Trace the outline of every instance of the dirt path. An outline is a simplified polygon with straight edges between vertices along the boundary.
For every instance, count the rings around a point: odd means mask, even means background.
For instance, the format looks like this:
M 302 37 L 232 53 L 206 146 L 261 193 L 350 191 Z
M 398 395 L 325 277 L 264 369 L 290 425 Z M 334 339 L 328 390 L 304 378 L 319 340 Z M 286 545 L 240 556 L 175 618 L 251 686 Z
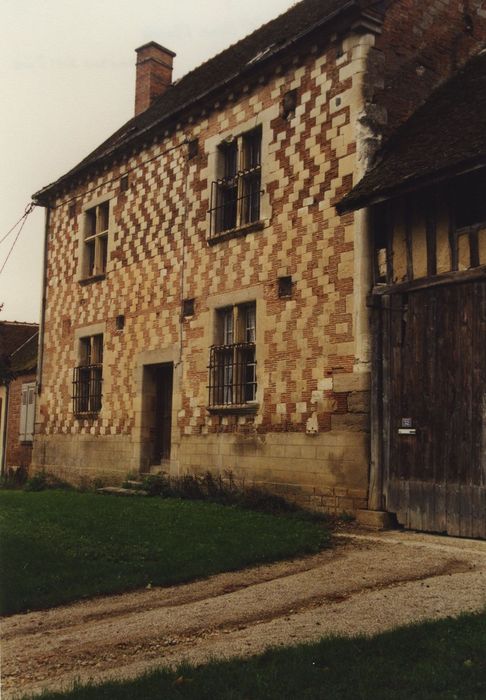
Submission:
M 258 653 L 269 647 L 316 640 L 326 634 L 374 633 L 402 624 L 477 610 L 486 607 L 486 542 L 481 542 L 406 533 L 391 532 L 376 534 L 354 534 L 341 537 L 336 548 L 318 555 L 216 576 L 207 580 L 170 588 L 158 588 L 83 602 L 46 611 L 12 616 L 3 621 L 3 698 L 8 699 L 20 694 L 67 687 L 76 679 L 83 681 L 135 676 L 155 666 L 176 664 L 185 661 L 199 663 L 211 657 L 225 657 Z

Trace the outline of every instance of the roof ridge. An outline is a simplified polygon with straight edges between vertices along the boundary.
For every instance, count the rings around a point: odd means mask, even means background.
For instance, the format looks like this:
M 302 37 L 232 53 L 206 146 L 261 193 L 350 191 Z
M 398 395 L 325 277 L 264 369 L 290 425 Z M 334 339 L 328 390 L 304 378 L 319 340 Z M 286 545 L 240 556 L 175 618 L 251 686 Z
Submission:
M 298 0 L 290 4 L 288 8 L 271 19 L 265 22 L 254 29 L 244 36 L 230 44 L 195 66 L 167 87 L 170 88 L 181 82 L 187 77 L 207 64 L 213 61 L 226 52 L 229 51 L 239 44 L 246 41 L 253 35 L 261 30 L 266 26 L 276 21 L 298 5 L 303 4 L 307 0 Z M 164 96 L 162 95 L 153 102 L 154 106 Z
M 39 190 L 33 196 L 38 203 L 44 204 L 55 188 L 104 158 L 108 158 L 120 148 L 133 143 L 192 105 L 227 85 L 261 62 L 250 62 L 263 50 L 261 61 L 266 60 L 320 26 L 348 12 L 361 11 L 380 2 L 376 0 L 300 0 L 281 13 L 186 73 L 170 87 L 146 110 L 131 118 L 76 165 L 55 181 Z M 266 51 L 270 45 L 274 50 Z

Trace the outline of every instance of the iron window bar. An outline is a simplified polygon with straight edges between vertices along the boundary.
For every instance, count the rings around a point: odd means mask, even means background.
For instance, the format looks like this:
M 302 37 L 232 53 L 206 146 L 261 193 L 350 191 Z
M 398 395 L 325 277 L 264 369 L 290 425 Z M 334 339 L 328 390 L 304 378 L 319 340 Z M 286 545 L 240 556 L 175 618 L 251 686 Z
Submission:
M 255 343 L 236 343 L 229 345 L 217 345 L 210 347 L 209 381 L 209 407 L 215 407 L 244 406 L 255 402 L 257 385 L 256 374 Z
M 261 166 L 259 164 L 245 170 L 241 170 L 234 174 L 212 182 L 211 191 L 210 226 L 210 239 L 220 234 L 245 225 L 259 221 L 260 217 L 260 203 L 263 192 L 261 188 Z
M 77 366 L 73 370 L 73 413 L 78 414 L 97 413 L 101 409 L 102 399 L 102 363 L 95 364 Z

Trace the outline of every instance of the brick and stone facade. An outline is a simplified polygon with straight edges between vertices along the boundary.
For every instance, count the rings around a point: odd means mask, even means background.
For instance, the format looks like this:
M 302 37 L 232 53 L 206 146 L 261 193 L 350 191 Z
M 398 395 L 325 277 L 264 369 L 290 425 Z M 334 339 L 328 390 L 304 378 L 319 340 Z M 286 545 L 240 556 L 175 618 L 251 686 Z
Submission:
M 369 455 L 369 335 L 366 303 L 371 270 L 366 216 L 361 213 L 338 216 L 334 206 L 363 174 L 385 127 L 387 110 L 397 120 L 408 111 L 384 90 L 397 59 L 396 23 L 404 11 L 421 18 L 423 5 L 408 1 L 392 3 L 383 23 L 368 19 L 335 33 L 322 31 L 264 67 L 258 80 L 237 79 L 201 111 L 188 112 L 106 168 L 95 168 L 49 195 L 48 268 L 43 343 L 42 389 L 38 404 L 34 464 L 71 480 L 97 476 L 120 480 L 130 471 L 145 471 L 152 466 L 146 449 L 150 431 L 147 421 L 154 401 L 146 374 L 154 364 L 173 365 L 172 435 L 170 457 L 163 466 L 173 474 L 211 470 L 294 495 L 313 506 L 333 512 L 352 511 L 367 504 Z M 247 304 L 256 304 L 256 402 L 243 411 L 211 410 L 208 404 L 209 349 L 215 342 L 218 309 Z M 261 129 L 261 204 L 259 222 L 210 242 L 211 185 L 217 178 L 220 146 L 255 128 Z M 100 412 L 82 417 L 73 412 L 73 369 L 79 362 L 80 338 L 103 334 L 103 398 Z M 109 200 L 106 273 L 84 280 L 81 262 L 86 212 Z M 291 276 L 292 295 L 278 296 L 278 279 Z M 296 90 L 296 107 L 288 114 L 281 112 L 285 95 Z M 180 313 L 183 299 L 194 299 L 194 313 L 185 317 Z M 429 30 L 429 44 L 439 41 L 438 52 L 444 51 L 444 37 Z M 404 59 L 412 60 L 416 47 L 404 42 Z M 446 8 L 460 3 L 431 3 Z M 197 138 L 197 153 L 189 152 Z

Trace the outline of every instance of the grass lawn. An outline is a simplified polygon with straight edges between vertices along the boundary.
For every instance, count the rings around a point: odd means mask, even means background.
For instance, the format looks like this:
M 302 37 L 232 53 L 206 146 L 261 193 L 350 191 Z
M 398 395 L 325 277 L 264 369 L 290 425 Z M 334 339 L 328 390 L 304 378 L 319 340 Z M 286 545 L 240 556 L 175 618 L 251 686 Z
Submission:
M 48 607 L 86 597 L 123 591 L 149 585 L 168 585 L 240 568 L 256 563 L 273 561 L 301 553 L 316 552 L 329 542 L 329 535 L 321 524 L 198 501 L 135 497 L 127 498 L 105 497 L 96 494 L 65 491 L 46 491 L 38 493 L 1 490 L 0 495 L 0 551 L 2 570 L 0 593 L 0 611 L 4 614 Z
M 67 693 L 41 695 L 44 700 L 176 700 L 257 700 L 264 699 L 285 700 L 355 700 L 359 699 L 380 700 L 426 700 L 481 699 L 486 698 L 486 613 L 429 623 L 400 629 L 369 639 L 363 637 L 351 639 L 335 638 L 325 639 L 317 644 L 277 650 L 246 660 L 212 663 L 198 668 L 182 667 L 175 672 L 163 671 L 150 674 L 131 682 L 105 684 L 101 686 L 81 687 Z

